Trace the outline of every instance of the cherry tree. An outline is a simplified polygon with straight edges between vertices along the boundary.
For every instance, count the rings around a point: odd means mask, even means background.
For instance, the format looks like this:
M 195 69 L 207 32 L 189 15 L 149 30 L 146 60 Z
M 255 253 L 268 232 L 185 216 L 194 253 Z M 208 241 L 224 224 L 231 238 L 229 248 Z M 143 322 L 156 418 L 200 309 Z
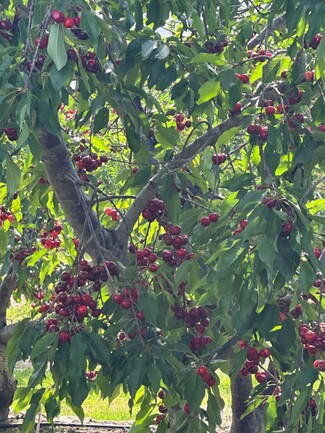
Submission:
M 14 397 L 19 408 L 27 409 L 22 428 L 27 432 L 33 428 L 36 414 L 42 409 L 51 423 L 64 399 L 82 421 L 85 416 L 81 405 L 93 388 L 111 401 L 122 389 L 128 393 L 130 410 L 136 414 L 131 432 L 142 433 L 157 424 L 157 432 L 213 432 L 221 423 L 224 404 L 219 392 L 220 370 L 231 378 L 232 410 L 232 433 L 279 432 L 283 431 L 322 432 L 324 420 L 325 323 L 324 318 L 324 163 L 325 159 L 324 90 L 324 3 L 304 0 L 240 1 L 96 1 L 2 2 L 0 28 L 1 83 L 0 206 L 1 283 L 0 288 L 0 420 L 5 420 Z M 6 319 L 10 301 L 23 298 L 32 306 L 30 315 L 13 324 Z M 27 386 L 17 388 L 12 375 L 16 361 L 29 359 L 34 367 Z

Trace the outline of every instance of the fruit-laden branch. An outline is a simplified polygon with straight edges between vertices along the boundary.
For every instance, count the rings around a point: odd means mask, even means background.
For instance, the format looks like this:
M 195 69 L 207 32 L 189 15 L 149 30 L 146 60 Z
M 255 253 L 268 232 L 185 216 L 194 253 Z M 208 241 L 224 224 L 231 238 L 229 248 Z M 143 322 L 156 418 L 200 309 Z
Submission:
M 260 44 L 271 34 L 275 31 L 278 30 L 283 29 L 286 27 L 286 23 L 285 19 L 283 15 L 277 17 L 273 20 L 272 24 L 265 27 L 260 34 L 258 34 L 255 36 L 248 42 L 247 47 L 249 50 L 253 50 L 254 48 Z
M 148 203 L 157 193 L 157 181 L 167 173 L 176 169 L 180 168 L 185 164 L 192 160 L 195 156 L 201 152 L 207 147 L 215 144 L 224 132 L 241 125 L 244 120 L 240 117 L 233 117 L 228 119 L 217 126 L 209 129 L 207 132 L 196 139 L 173 157 L 171 161 L 169 162 L 154 175 L 138 195 L 126 213 L 117 230 L 118 235 L 127 232 L 127 233 L 131 232 L 134 225 L 138 219 L 141 213 Z
M 47 177 L 64 212 L 77 237 L 81 241 L 87 252 L 95 261 L 102 259 L 105 255 L 104 248 L 110 255 L 110 259 L 113 255 L 118 261 L 124 262 L 126 255 L 126 238 L 116 238 L 115 231 L 103 228 L 99 222 L 96 213 L 92 210 L 90 201 L 81 187 L 79 178 L 72 164 L 66 144 L 59 138 L 43 129 L 39 131 L 39 138 L 42 149 L 42 158 L 46 169 Z
M 11 265 L 0 287 L 0 329 L 2 329 L 5 325 L 6 327 L 6 314 L 12 292 L 16 285 L 17 281 L 17 279 L 14 271 L 12 267 Z

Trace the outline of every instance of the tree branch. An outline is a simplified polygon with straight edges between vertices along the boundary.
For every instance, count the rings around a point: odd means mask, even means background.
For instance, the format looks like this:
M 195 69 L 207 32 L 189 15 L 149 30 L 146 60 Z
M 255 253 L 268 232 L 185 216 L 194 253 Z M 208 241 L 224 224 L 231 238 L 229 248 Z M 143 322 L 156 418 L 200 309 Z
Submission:
M 206 133 L 194 140 L 194 141 L 173 157 L 173 159 L 169 162 L 156 173 L 138 195 L 126 213 L 117 230 L 118 237 L 119 236 L 126 232 L 131 232 L 134 225 L 138 219 L 141 213 L 148 203 L 157 193 L 157 181 L 166 174 L 166 172 L 180 168 L 191 160 L 208 146 L 214 145 L 222 134 L 226 131 L 241 125 L 243 121 L 242 117 L 231 117 L 217 126 L 209 129 Z
M 101 226 L 98 220 L 96 213 L 92 210 L 88 198 L 79 183 L 79 178 L 71 161 L 69 153 L 66 144 L 59 138 L 51 134 L 46 129 L 41 129 L 38 134 L 42 149 L 42 157 L 45 167 L 48 179 L 61 206 L 66 216 L 76 235 L 85 246 L 87 253 L 96 261 L 102 257 L 102 252 L 99 246 L 105 248 L 121 262 L 125 262 L 126 255 L 127 239 L 121 237 L 117 238 L 114 230 L 108 230 Z
M 272 23 L 271 25 L 267 26 L 263 29 L 261 33 L 255 36 L 248 42 L 247 47 L 250 50 L 252 50 L 261 43 L 263 42 L 263 41 L 267 36 L 275 31 L 286 27 L 286 22 L 283 14 L 280 16 L 275 18 Z

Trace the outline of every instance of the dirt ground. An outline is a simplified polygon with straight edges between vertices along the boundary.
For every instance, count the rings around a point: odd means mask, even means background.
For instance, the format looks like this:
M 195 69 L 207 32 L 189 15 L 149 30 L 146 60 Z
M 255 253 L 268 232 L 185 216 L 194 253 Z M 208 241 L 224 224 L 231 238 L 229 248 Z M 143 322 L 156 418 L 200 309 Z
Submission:
M 96 421 L 90 418 L 84 420 L 84 424 L 80 424 L 80 422 L 77 418 L 70 416 L 61 416 L 56 418 L 55 422 L 53 426 L 46 425 L 46 419 L 41 416 L 39 427 L 36 424 L 35 433 L 127 433 L 131 425 L 131 423 L 111 421 Z M 11 412 L 9 421 L 5 428 L 0 425 L 0 433 L 20 433 L 20 428 L 19 427 L 23 419 L 23 414 L 15 415 Z M 225 419 L 223 426 L 217 428 L 216 433 L 229 433 L 231 421 L 230 419 Z M 154 432 L 153 428 L 152 432 Z

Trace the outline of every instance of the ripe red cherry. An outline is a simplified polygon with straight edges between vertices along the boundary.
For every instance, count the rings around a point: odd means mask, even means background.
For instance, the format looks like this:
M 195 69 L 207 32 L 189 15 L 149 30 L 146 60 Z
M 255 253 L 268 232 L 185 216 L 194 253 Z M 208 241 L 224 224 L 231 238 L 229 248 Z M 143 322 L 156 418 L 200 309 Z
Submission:
M 232 110 L 231 111 L 232 114 L 239 114 L 241 112 L 242 108 L 242 104 L 239 102 L 237 102 L 234 106 Z
M 74 24 L 77 28 L 78 27 L 80 26 L 80 22 L 81 20 L 80 16 L 75 16 L 74 19 Z
M 287 70 L 285 70 L 281 72 L 281 77 L 285 79 L 287 78 Z
M 209 387 L 213 387 L 216 383 L 215 379 L 211 376 L 206 380 L 206 382 Z
M 277 107 L 277 112 L 280 114 L 284 114 L 287 110 L 287 105 L 285 104 L 279 104 Z
M 160 390 L 158 394 L 158 396 L 160 399 L 164 399 L 165 395 L 165 392 L 162 390 Z
M 137 319 L 138 319 L 142 321 L 146 320 L 145 319 L 145 316 L 143 311 L 137 311 L 136 314 Z
M 261 348 L 260 355 L 261 357 L 265 359 L 270 357 L 270 352 L 268 348 L 263 348 L 262 350 Z
M 244 219 L 246 220 L 241 220 L 239 223 L 239 227 L 237 227 L 241 229 L 239 230 L 243 230 L 247 227 L 248 221 L 249 220 Z
M 47 47 L 48 43 L 48 35 L 46 36 L 41 39 L 40 38 L 36 38 L 35 43 L 37 47 L 39 44 L 39 48 L 42 49 L 46 47 Z
M 51 12 L 51 16 L 52 20 L 56 23 L 63 23 L 65 21 L 65 17 L 63 12 L 56 9 Z
M 184 406 L 184 412 L 188 414 L 190 413 L 190 407 L 188 403 L 187 402 Z
M 67 28 L 73 28 L 74 26 L 74 18 L 65 18 L 65 19 L 63 23 L 64 27 Z
M 261 383 L 261 384 L 266 382 L 267 380 L 267 373 L 263 372 L 259 373 L 256 373 L 255 376 L 256 380 L 260 383 Z
M 118 304 L 122 304 L 121 303 L 123 299 L 123 296 L 119 293 L 114 293 L 112 297 L 114 303 Z
M 207 367 L 203 366 L 199 366 L 196 372 L 197 372 L 197 374 L 203 378 L 208 376 L 209 374 Z
M 247 84 L 249 81 L 249 75 L 247 74 L 241 74 L 239 80 L 240 78 L 240 82 L 241 80 L 243 84 Z
M 200 220 L 201 225 L 205 227 L 209 226 L 211 223 L 211 221 L 209 217 L 202 217 Z
M 247 352 L 247 358 L 249 361 L 253 361 L 258 362 L 260 356 L 258 351 L 255 347 L 249 346 Z
M 248 134 L 252 134 L 257 131 L 257 125 L 252 124 L 248 126 L 247 129 Z
M 121 307 L 126 310 L 126 309 L 130 309 L 132 305 L 132 303 L 131 299 L 127 298 L 125 299 L 123 299 L 120 304 Z
M 69 333 L 65 331 L 61 331 L 59 334 L 59 341 L 62 343 L 66 343 L 70 341 L 70 335 Z
M 186 124 L 182 122 L 178 122 L 176 125 L 176 129 L 179 131 L 183 131 L 184 130 L 186 125 L 184 125 Z
M 176 116 L 175 114 L 175 119 L 177 123 L 179 123 L 183 122 L 185 117 L 184 116 L 183 114 L 177 114 Z
M 157 264 L 153 263 L 151 265 L 150 263 L 149 270 L 150 272 L 155 273 L 158 271 L 159 267 Z
M 190 120 L 188 120 L 185 122 L 185 126 L 188 128 L 191 127 L 192 123 Z
M 218 214 L 214 212 L 215 213 L 210 213 L 208 217 L 209 218 L 211 222 L 217 222 L 219 218 L 219 215 Z
M 241 350 L 242 350 L 248 347 L 248 342 L 244 340 L 239 340 L 237 344 L 240 349 Z
M 87 306 L 83 305 L 79 305 L 77 309 L 77 314 L 83 317 L 86 317 L 88 314 L 88 310 Z
M 276 111 L 275 107 L 273 106 L 268 106 L 267 108 L 266 106 L 265 113 L 268 115 L 274 115 Z
M 309 82 L 313 80 L 314 78 L 314 70 L 309 70 L 311 71 L 306 71 L 304 75 L 305 81 Z
M 268 136 L 268 132 L 267 128 L 260 128 L 259 132 L 259 136 L 262 140 L 266 140 Z
M 314 331 L 308 330 L 304 335 L 304 339 L 308 341 L 310 343 L 314 342 L 316 340 L 317 336 L 317 335 Z

